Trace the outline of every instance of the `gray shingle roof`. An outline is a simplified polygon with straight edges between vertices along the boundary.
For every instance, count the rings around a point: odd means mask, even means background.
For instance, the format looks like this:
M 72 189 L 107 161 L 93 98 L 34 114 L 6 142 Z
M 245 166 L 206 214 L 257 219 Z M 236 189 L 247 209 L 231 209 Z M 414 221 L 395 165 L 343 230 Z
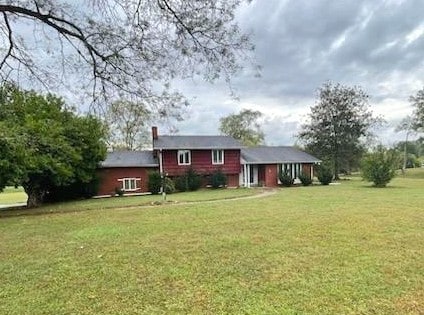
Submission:
M 260 147 L 243 148 L 241 151 L 242 161 L 243 164 L 268 164 L 291 163 L 315 163 L 321 161 L 315 157 L 296 148 L 287 146 L 262 146 Z
M 109 152 L 105 160 L 101 164 L 101 168 L 120 167 L 158 167 L 158 162 L 156 158 L 154 158 L 152 151 L 116 151 L 114 152 Z
M 154 140 L 153 145 L 154 149 L 240 149 L 242 146 L 238 141 L 231 137 L 227 136 L 168 136 L 159 136 L 158 139 Z

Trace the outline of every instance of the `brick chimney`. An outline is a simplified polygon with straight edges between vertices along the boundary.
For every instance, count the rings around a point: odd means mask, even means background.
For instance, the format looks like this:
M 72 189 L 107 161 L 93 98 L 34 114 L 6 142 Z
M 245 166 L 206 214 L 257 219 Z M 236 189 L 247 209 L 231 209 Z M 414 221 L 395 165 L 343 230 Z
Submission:
M 153 126 L 152 129 L 152 138 L 153 140 L 157 140 L 158 138 L 158 130 L 156 126 Z

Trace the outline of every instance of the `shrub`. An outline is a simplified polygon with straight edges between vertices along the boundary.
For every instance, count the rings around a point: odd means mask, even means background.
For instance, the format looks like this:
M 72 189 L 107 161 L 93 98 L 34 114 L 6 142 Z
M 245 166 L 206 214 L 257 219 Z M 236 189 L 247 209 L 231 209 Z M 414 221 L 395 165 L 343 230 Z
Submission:
M 157 194 L 161 192 L 162 186 L 162 178 L 159 172 L 151 172 L 150 174 L 149 172 L 148 187 L 149 191 L 153 194 Z M 175 185 L 172 179 L 168 177 L 164 177 L 164 187 L 165 191 L 167 194 L 171 194 L 175 192 L 176 190 Z
M 122 197 L 124 195 L 124 191 L 123 189 L 119 187 L 115 187 L 115 195 L 119 195 L 117 196 Z
M 175 186 L 176 190 L 181 191 L 179 192 L 184 192 L 188 190 L 187 176 L 186 175 L 182 175 L 175 178 L 174 179 Z
M 419 159 L 413 154 L 409 154 L 407 155 L 406 168 L 413 168 L 420 167 L 421 165 L 421 163 Z
M 185 174 L 180 176 L 176 177 L 175 182 L 175 186 L 177 190 L 181 192 L 188 191 L 194 191 L 199 189 L 201 185 L 201 178 L 193 169 L 189 169 Z
M 161 176 L 159 172 L 150 172 L 148 176 L 148 190 L 153 194 L 158 194 L 161 190 L 162 183 L 161 182 Z
M 171 178 L 167 177 L 165 177 L 165 182 L 164 187 L 165 185 L 165 190 L 166 194 L 171 194 L 175 192 L 176 190 L 176 188 L 174 182 Z
M 227 176 L 220 170 L 218 170 L 214 172 L 211 177 L 211 183 L 210 183 L 212 187 L 213 188 L 217 189 L 215 188 L 225 187 L 227 183 Z
M 317 177 L 321 184 L 324 185 L 328 185 L 332 182 L 333 178 L 333 173 L 331 167 L 325 164 L 321 164 L 317 169 Z
M 72 184 L 64 186 L 52 186 L 49 188 L 44 201 L 47 202 L 58 202 L 72 200 L 87 199 L 97 195 L 98 190 L 100 182 L 99 177 L 94 177 L 90 182 L 86 182 L 78 181 Z
M 374 186 L 379 187 L 385 187 L 391 180 L 395 176 L 395 172 L 399 161 L 399 155 L 393 150 L 388 150 L 382 147 L 380 147 L 374 152 L 368 154 L 362 159 L 361 164 L 362 177 L 366 180 L 374 183 Z
M 199 189 L 201 185 L 201 178 L 193 169 L 189 169 L 186 174 L 187 180 L 187 187 L 189 191 L 194 191 Z
M 301 182 L 303 186 L 308 186 L 312 184 L 312 178 L 308 175 L 302 172 L 298 177 Z
M 294 180 L 286 170 L 286 172 L 282 171 L 280 171 L 279 175 L 279 179 L 281 183 L 282 186 L 289 187 L 294 184 Z

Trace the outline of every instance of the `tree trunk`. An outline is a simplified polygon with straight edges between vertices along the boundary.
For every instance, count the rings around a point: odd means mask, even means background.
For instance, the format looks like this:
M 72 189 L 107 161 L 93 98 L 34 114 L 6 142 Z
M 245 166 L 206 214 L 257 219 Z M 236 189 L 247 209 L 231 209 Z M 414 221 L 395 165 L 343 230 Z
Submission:
M 334 180 L 338 180 L 340 179 L 339 174 L 339 165 L 337 155 L 334 159 Z
M 404 155 L 403 160 L 402 173 L 404 176 L 406 172 L 407 160 L 407 149 L 408 135 L 409 135 L 407 131 L 406 136 L 406 138 L 404 144 Z
M 39 206 L 43 203 L 45 194 L 47 192 L 43 189 L 42 189 L 36 185 L 27 184 L 23 186 L 25 191 L 28 196 L 27 203 L 27 207 L 30 208 L 34 208 Z
M 334 161 L 334 180 L 339 180 L 339 146 L 337 140 L 337 132 L 335 131 L 334 147 L 334 151 L 333 155 Z

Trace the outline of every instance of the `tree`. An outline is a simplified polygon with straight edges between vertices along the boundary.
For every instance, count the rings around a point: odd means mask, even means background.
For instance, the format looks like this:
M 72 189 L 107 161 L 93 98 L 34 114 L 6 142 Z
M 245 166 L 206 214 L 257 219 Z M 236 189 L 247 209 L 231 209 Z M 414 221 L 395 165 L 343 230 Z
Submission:
M 62 187 L 76 183 L 90 183 L 94 178 L 99 162 L 105 158 L 106 150 L 105 145 L 102 140 L 105 134 L 103 126 L 98 119 L 91 116 L 79 116 L 65 106 L 63 100 L 50 94 L 46 95 L 41 95 L 31 91 L 23 91 L 10 84 L 5 84 L 0 87 L 0 148 L 0 190 L 7 185 L 22 185 L 28 196 L 27 207 L 35 207 L 42 203 L 50 191 L 58 191 L 56 187 Z
M 410 96 L 410 98 L 409 99 L 414 108 L 412 127 L 415 131 L 420 132 L 424 132 L 424 88 L 420 90 L 419 90 L 415 96 Z
M 249 57 L 249 51 L 254 50 L 247 35 L 243 34 L 235 21 L 235 11 L 244 0 L 207 0 L 203 1 L 175 0 L 92 0 L 82 1 L 60 0 L 11 0 L 0 4 L 1 24 L 0 38 L 3 44 L 0 53 L 0 79 L 17 82 L 25 77 L 25 83 L 37 84 L 33 88 L 43 87 L 52 90 L 65 87 L 85 99 L 87 91 L 94 103 L 101 104 L 113 99 L 131 97 L 162 113 L 186 103 L 181 94 L 171 88 L 172 79 L 199 76 L 210 82 L 222 77 L 227 80 L 240 69 L 240 60 Z
M 403 162 L 401 166 L 402 169 L 418 167 L 422 165 L 421 164 L 419 159 L 424 153 L 424 138 L 420 138 L 415 140 L 409 141 L 401 141 L 395 144 L 394 149 L 399 152 L 402 152 L 403 158 Z
M 228 116 L 224 117 L 220 119 L 220 126 L 219 128 L 220 132 L 241 141 L 244 145 L 248 146 L 252 146 L 260 144 L 264 141 L 264 133 L 262 132 L 258 121 L 263 115 L 260 111 L 255 111 L 247 109 L 243 109 L 239 114 L 232 114 Z
M 400 122 L 396 129 L 396 131 L 405 131 L 405 139 L 403 149 L 403 160 L 402 171 L 403 175 L 406 172 L 408 156 L 407 152 L 407 148 L 408 140 L 409 136 L 412 131 L 414 123 L 414 121 L 413 117 L 409 116 L 407 116 Z
M 378 147 L 374 152 L 369 153 L 365 155 L 361 162 L 361 166 L 362 174 L 363 178 L 368 181 L 373 182 L 375 187 L 385 187 L 395 176 L 397 167 L 399 163 L 399 157 L 398 153 L 394 150 L 388 150 L 382 147 Z
M 124 100 L 120 100 L 115 102 L 114 102 L 107 108 L 106 115 L 106 123 L 108 127 L 108 140 L 109 146 L 113 149 L 118 149 L 135 150 L 140 149 L 150 142 L 150 138 L 148 128 L 151 118 L 151 112 L 142 104 Z
M 318 89 L 319 95 L 319 100 L 311 109 L 309 116 L 309 121 L 301 126 L 301 130 L 298 136 L 305 145 L 307 150 L 321 158 L 332 163 L 335 179 L 339 179 L 339 175 L 340 167 L 345 163 L 353 164 L 352 158 L 359 159 L 364 149 L 362 141 L 365 137 L 370 136 L 370 127 L 376 124 L 380 119 L 374 118 L 369 108 L 368 102 L 369 96 L 359 87 L 350 87 L 339 84 L 335 84 L 328 82 Z

